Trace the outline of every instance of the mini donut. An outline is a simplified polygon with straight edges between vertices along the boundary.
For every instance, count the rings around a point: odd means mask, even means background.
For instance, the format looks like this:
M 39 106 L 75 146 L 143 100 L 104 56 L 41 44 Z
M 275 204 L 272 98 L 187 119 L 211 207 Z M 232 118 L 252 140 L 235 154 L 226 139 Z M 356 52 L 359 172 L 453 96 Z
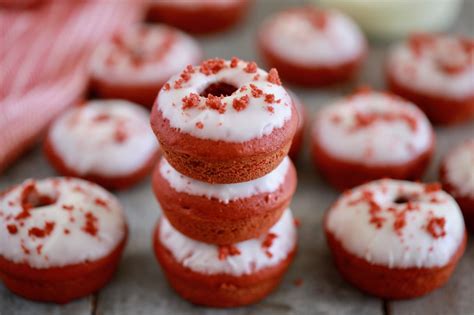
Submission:
M 312 143 L 313 161 L 323 176 L 335 187 L 342 190 L 356 186 L 369 181 L 386 177 L 397 179 L 417 180 L 422 176 L 430 161 L 433 153 L 435 139 L 434 132 L 427 118 L 416 106 L 393 95 L 369 90 L 364 90 L 347 97 L 323 108 L 317 115 L 313 125 L 312 136 Z
M 262 56 L 269 66 L 277 68 L 282 78 L 290 83 L 307 86 L 322 86 L 347 81 L 356 75 L 365 57 L 367 50 L 366 40 L 357 25 L 347 16 L 337 11 L 320 9 L 312 7 L 305 7 L 301 8 L 294 8 L 277 13 L 266 19 L 260 28 L 258 36 L 258 46 Z
M 372 182 L 347 191 L 334 203 L 325 216 L 324 228 L 328 243 L 337 268 L 343 277 L 354 286 L 367 293 L 385 299 L 401 299 L 412 298 L 424 295 L 444 285 L 449 279 L 464 252 L 467 238 L 462 214 L 455 200 L 440 188 L 440 184 L 425 184 L 386 179 Z
M 251 4 L 251 0 L 150 0 L 147 16 L 148 20 L 156 22 L 162 22 L 179 28 L 191 33 L 203 34 L 219 32 L 230 28 L 242 20 L 249 10 Z
M 186 65 L 198 63 L 201 59 L 201 50 L 197 42 L 188 35 L 174 28 L 164 25 L 141 25 L 129 28 L 118 34 L 110 41 L 102 43 L 92 54 L 90 62 L 90 86 L 93 93 L 102 98 L 111 98 L 124 99 L 141 104 L 147 107 L 151 107 L 161 86 L 173 75 L 184 69 Z
M 268 73 L 258 68 L 255 62 L 245 62 L 233 57 L 231 61 L 216 59 L 205 60 L 200 66 L 189 66 L 181 73 L 171 78 L 161 89 L 153 107 L 151 117 L 152 128 L 160 142 L 163 154 L 172 167 L 182 174 L 207 183 L 224 184 L 249 181 L 263 176 L 276 168 L 287 154 L 298 124 L 298 116 L 291 98 L 281 84 L 277 72 L 274 68 Z
M 58 177 L 39 180 L 27 180 L 0 195 L 0 278 L 8 289 L 20 296 L 32 300 L 62 304 L 93 293 L 107 284 L 115 273 L 127 239 L 127 226 L 121 206 L 114 196 L 102 188 L 92 183 L 79 179 Z
M 219 246 L 196 241 L 182 234 L 172 226 L 166 217 L 162 217 L 155 230 L 153 237 L 155 254 L 170 285 L 185 299 L 195 304 L 216 307 L 236 307 L 256 303 L 272 292 L 278 285 L 294 257 L 296 251 L 297 233 L 295 223 L 290 210 L 287 209 L 276 224 L 266 233 L 257 238 L 234 244 Z
M 158 157 L 159 146 L 149 126 L 149 114 L 145 108 L 122 100 L 107 100 L 101 101 L 95 100 L 68 110 L 55 121 L 50 128 L 44 144 L 44 152 L 53 167 L 64 176 L 80 177 L 97 183 L 105 187 L 117 189 L 123 189 L 131 186 L 141 180 L 151 172 Z
M 277 168 L 260 178 L 246 182 L 231 184 L 210 184 L 192 179 L 181 174 L 173 168 L 164 158 L 156 168 L 153 177 L 153 190 L 167 218 L 176 229 L 187 236 L 196 240 L 208 243 L 223 245 L 235 243 L 260 236 L 276 223 L 289 204 L 296 187 L 296 171 L 290 159 L 286 157 Z
M 399 44 L 392 48 L 388 56 L 386 66 L 386 78 L 389 89 L 393 92 L 411 101 L 421 108 L 432 122 L 436 124 L 453 124 L 471 120 L 474 116 L 474 40 L 445 35 L 423 34 L 417 34 L 410 37 L 408 41 Z
M 466 141 L 452 150 L 445 158 L 442 163 L 440 169 L 440 178 L 444 189 L 453 196 L 459 205 L 463 213 L 466 224 L 470 229 L 474 231 L 474 138 Z
M 293 93 L 290 90 L 289 93 L 292 99 L 299 117 L 296 133 L 295 134 L 288 155 L 295 161 L 298 157 L 303 145 L 304 137 L 304 133 L 306 118 L 306 111 L 304 105 L 298 97 Z

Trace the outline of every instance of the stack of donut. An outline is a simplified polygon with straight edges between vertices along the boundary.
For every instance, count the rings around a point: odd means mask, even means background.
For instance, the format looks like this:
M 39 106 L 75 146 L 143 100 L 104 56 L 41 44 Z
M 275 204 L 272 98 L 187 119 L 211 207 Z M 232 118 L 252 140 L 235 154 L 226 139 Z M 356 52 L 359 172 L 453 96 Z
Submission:
M 298 124 L 298 115 L 292 99 L 282 86 L 276 70 L 263 71 L 253 62 L 245 62 L 233 57 L 232 60 L 213 59 L 205 61 L 199 66 L 188 66 L 183 72 L 172 77 L 159 92 L 152 111 L 151 124 L 163 150 L 163 158 L 157 165 L 153 175 L 153 189 L 163 211 L 153 235 L 155 253 L 171 286 L 182 296 L 193 303 L 216 307 L 230 307 L 250 304 L 262 299 L 277 286 L 295 253 L 297 238 L 295 221 L 288 207 L 296 187 L 296 174 L 294 166 L 287 156 Z

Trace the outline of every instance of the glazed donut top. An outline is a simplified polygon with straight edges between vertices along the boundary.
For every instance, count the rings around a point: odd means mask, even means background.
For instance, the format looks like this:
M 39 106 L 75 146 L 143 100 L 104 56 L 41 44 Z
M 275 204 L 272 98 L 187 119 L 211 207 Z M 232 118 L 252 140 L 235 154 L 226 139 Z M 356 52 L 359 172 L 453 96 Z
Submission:
M 201 51 L 197 43 L 188 35 L 174 28 L 164 25 L 154 25 L 152 26 L 138 26 L 130 28 L 114 37 L 111 41 L 105 42 L 96 49 L 91 58 L 90 69 L 93 79 L 127 85 L 142 84 L 164 84 L 171 76 L 185 68 L 186 65 L 196 63 L 200 60 Z
M 410 88 L 427 94 L 457 99 L 462 99 L 468 97 L 474 97 L 474 41 L 470 40 L 440 35 L 439 36 L 426 34 L 412 36 L 407 42 L 396 45 L 391 51 L 388 58 L 388 70 L 391 76 L 398 82 Z
M 260 39 L 263 45 L 273 53 L 293 63 L 309 66 L 333 66 L 352 61 L 362 56 L 366 49 L 366 41 L 358 26 L 347 16 L 339 12 L 331 10 L 323 10 L 310 7 L 304 7 L 280 12 L 267 19 L 263 24 L 260 30 Z
M 56 153 L 68 167 L 81 175 L 92 174 L 96 175 L 115 176 L 127 175 L 138 170 L 157 154 L 158 143 L 149 125 L 149 113 L 143 108 L 130 102 L 119 100 L 105 100 L 103 101 L 92 101 L 82 106 L 75 107 L 67 111 L 54 122 L 49 131 L 48 139 Z
M 160 167 L 160 173 L 175 191 L 193 195 L 200 196 L 204 196 L 210 199 L 215 198 L 223 203 L 227 203 L 233 200 L 247 198 L 258 194 L 274 192 L 282 185 L 291 166 L 291 160 L 286 156 L 279 165 L 272 171 L 264 176 L 257 179 L 246 182 L 231 184 L 211 184 L 199 181 L 188 177 L 181 174 L 177 171 L 162 157 Z
M 264 235 L 257 239 L 252 239 L 227 246 L 221 246 L 200 242 L 187 237 L 174 229 L 167 219 L 163 216 L 160 222 L 159 234 L 159 238 L 163 246 L 167 248 L 179 263 L 193 271 L 206 274 L 226 274 L 236 276 L 247 275 L 261 270 L 267 267 L 275 266 L 286 258 L 295 249 L 297 236 L 296 225 L 290 209 L 286 209 L 277 223 Z
M 274 129 L 283 127 L 286 121 L 290 120 L 293 112 L 292 100 L 286 91 L 281 85 L 277 72 L 274 68 L 268 73 L 258 68 L 254 62 L 245 62 L 235 58 L 230 61 L 219 59 L 212 59 L 205 61 L 198 67 L 188 66 L 182 73 L 172 77 L 162 88 L 154 105 L 162 114 L 165 119 L 169 120 L 170 126 L 198 138 L 217 141 L 234 142 L 240 143 L 271 134 Z M 208 92 L 213 90 L 218 96 Z
M 464 238 L 465 232 L 463 217 L 457 204 L 451 196 L 440 189 L 440 184 L 425 184 L 403 181 L 386 179 L 372 182 L 355 188 L 343 194 L 330 209 L 326 218 L 326 228 L 342 245 L 346 251 L 373 264 L 388 266 L 390 268 L 423 268 L 440 267 L 446 265 L 457 251 Z
M 161 5 L 165 5 L 168 7 L 177 7 L 190 10 L 196 9 L 204 7 L 226 7 L 236 5 L 247 0 L 152 0 L 153 4 Z
M 454 151 L 449 154 L 444 162 L 445 175 L 447 180 L 455 189 L 455 196 L 464 196 L 474 198 L 474 139 L 471 139 L 454 149 Z
M 361 91 L 322 109 L 318 114 L 315 121 L 313 131 L 313 138 L 318 145 L 330 155 L 342 160 L 370 165 L 397 165 L 405 163 L 425 152 L 433 145 L 433 132 L 430 124 L 426 117 L 416 106 L 390 94 L 370 91 Z
M 40 180 L 28 180 L 6 192 L 0 196 L 0 256 L 15 263 L 26 263 L 31 267 L 40 269 L 54 267 L 61 267 L 98 260 L 110 254 L 126 237 L 126 222 L 120 205 L 115 197 L 99 186 L 83 180 L 72 178 L 59 177 Z

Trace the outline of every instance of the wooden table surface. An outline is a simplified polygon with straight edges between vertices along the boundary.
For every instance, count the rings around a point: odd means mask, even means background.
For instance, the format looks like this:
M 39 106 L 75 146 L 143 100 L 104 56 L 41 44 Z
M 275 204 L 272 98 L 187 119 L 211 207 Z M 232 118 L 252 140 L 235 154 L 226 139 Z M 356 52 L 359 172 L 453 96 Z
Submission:
M 43 315 L 62 314 L 72 315 L 95 314 L 230 314 L 234 315 L 247 314 L 341 314 L 369 315 L 398 314 L 462 315 L 474 314 L 474 242 L 470 241 L 467 250 L 454 275 L 446 286 L 423 298 L 405 301 L 385 301 L 365 295 L 344 282 L 335 269 L 325 242 L 321 224 L 324 211 L 334 201 L 338 194 L 323 181 L 311 165 L 307 149 L 297 164 L 299 177 L 298 188 L 292 203 L 293 212 L 303 222 L 299 232 L 299 252 L 279 289 L 259 304 L 231 310 L 210 309 L 194 306 L 178 297 L 168 286 L 151 250 L 151 231 L 160 213 L 160 208 L 153 196 L 149 178 L 130 190 L 117 193 L 126 211 L 131 231 L 128 244 L 117 275 L 109 285 L 96 294 L 63 306 L 30 302 L 12 294 L 0 283 L 0 315 L 27 314 Z M 228 57 L 237 56 L 243 59 L 260 61 L 255 48 L 255 30 L 264 17 L 274 11 L 302 3 L 302 1 L 258 0 L 247 20 L 236 28 L 226 33 L 199 39 L 204 49 L 206 57 Z M 364 68 L 356 82 L 325 90 L 290 88 L 299 95 L 306 105 L 309 121 L 317 109 L 329 101 L 348 93 L 357 85 L 367 83 L 377 88 L 383 88 L 382 63 L 388 45 L 383 43 L 371 43 L 371 50 Z M 0 177 L 0 190 L 31 177 L 41 178 L 56 175 L 45 160 L 38 147 L 21 158 Z M 440 159 L 451 147 L 474 134 L 474 122 L 447 128 L 436 128 L 437 142 L 436 156 L 425 177 L 426 181 L 436 181 Z M 464 9 L 452 32 L 474 35 L 474 0 L 466 0 Z M 300 287 L 293 283 L 298 279 L 304 280 Z

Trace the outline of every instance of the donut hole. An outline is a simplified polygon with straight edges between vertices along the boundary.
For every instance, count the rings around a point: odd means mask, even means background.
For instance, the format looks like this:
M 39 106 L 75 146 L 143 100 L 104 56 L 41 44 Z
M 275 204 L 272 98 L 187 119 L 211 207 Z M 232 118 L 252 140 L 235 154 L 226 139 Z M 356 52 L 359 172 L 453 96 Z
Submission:
M 55 204 L 58 198 L 57 194 L 46 194 L 38 191 L 34 184 L 29 184 L 31 185 L 26 186 L 23 191 L 21 197 L 21 204 L 23 208 L 36 208 L 43 207 Z
M 223 97 L 232 95 L 238 88 L 235 86 L 231 84 L 224 82 L 216 82 L 207 86 L 200 94 L 200 96 L 207 97 L 209 94 L 215 96 L 219 96 L 217 97 L 223 96 Z
M 416 198 L 414 196 L 410 196 L 402 195 L 395 198 L 393 202 L 397 204 L 405 204 L 411 201 L 415 201 Z

